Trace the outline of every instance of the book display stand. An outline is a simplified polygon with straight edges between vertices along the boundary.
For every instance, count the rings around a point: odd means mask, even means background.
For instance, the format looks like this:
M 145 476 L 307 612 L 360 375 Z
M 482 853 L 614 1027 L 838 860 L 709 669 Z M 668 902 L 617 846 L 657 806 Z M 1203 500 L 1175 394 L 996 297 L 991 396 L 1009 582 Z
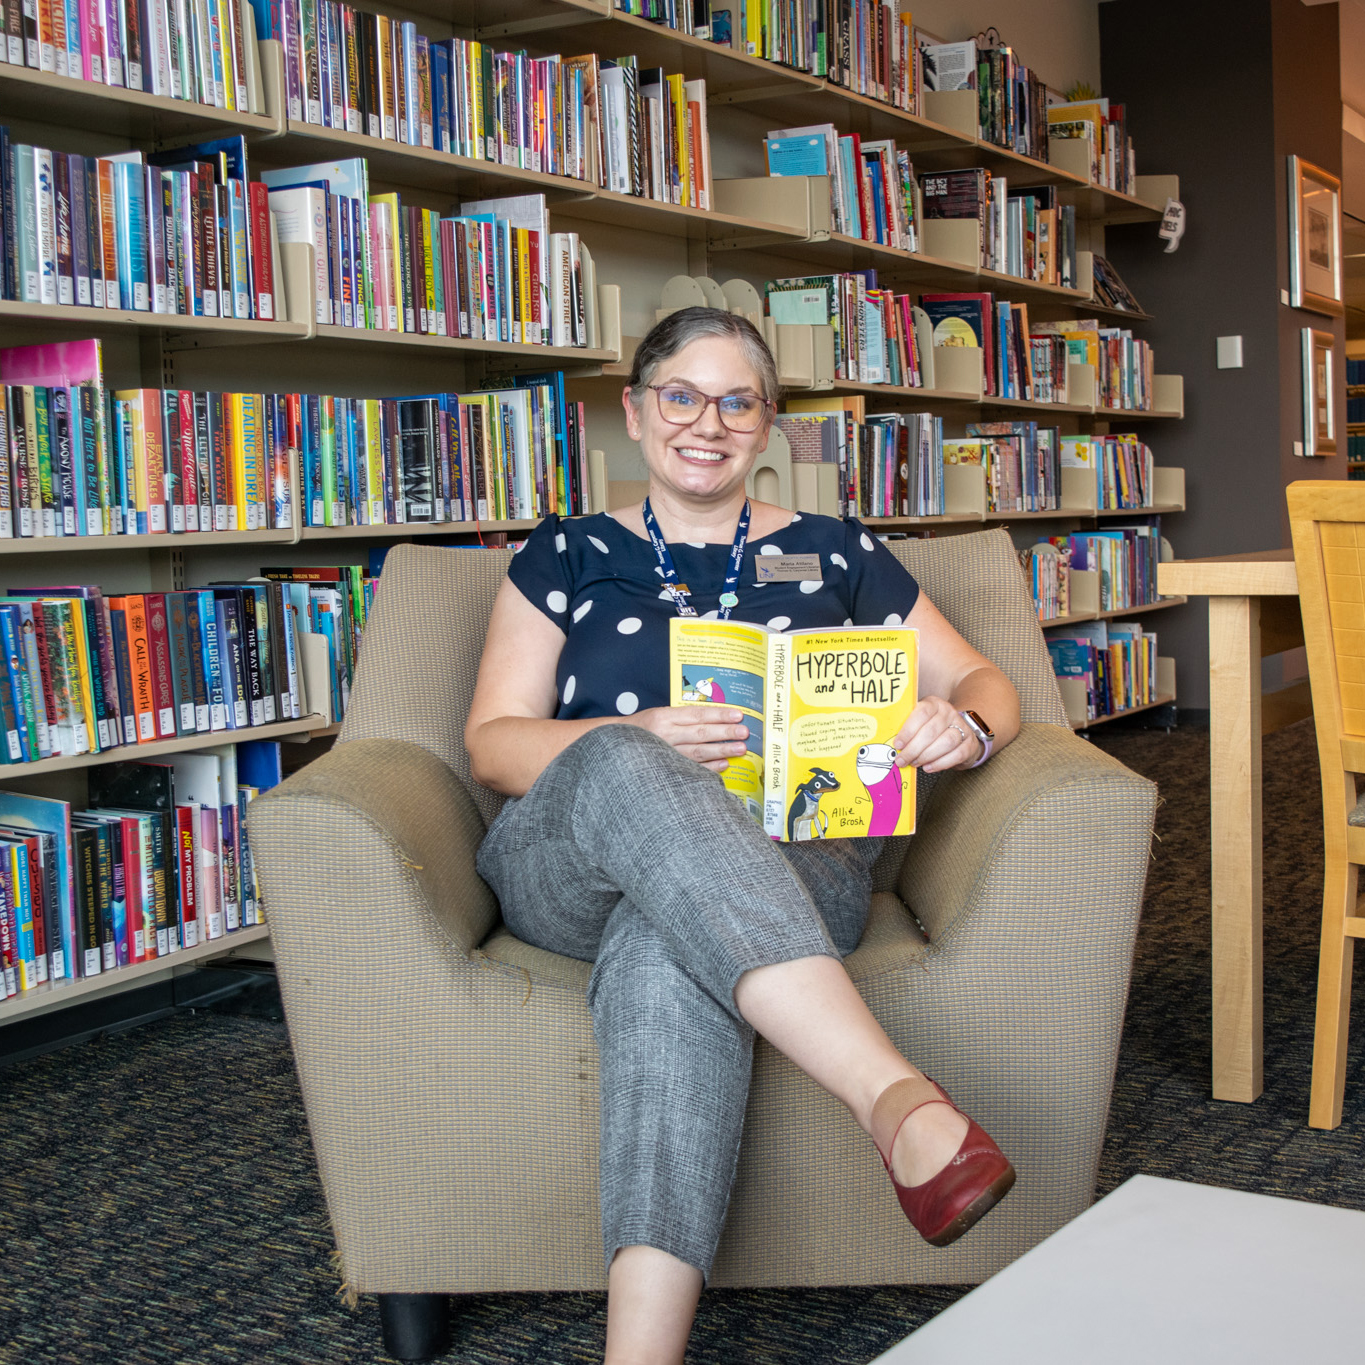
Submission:
M 1157 374 L 1150 410 L 1114 412 L 1099 404 L 1094 368 L 1071 364 L 1065 404 L 983 396 L 981 351 L 923 346 L 924 387 L 894 387 L 835 379 L 829 328 L 773 324 L 762 317 L 762 280 L 776 277 L 874 268 L 891 288 L 987 292 L 1027 303 L 1035 318 L 1110 315 L 1139 323 L 1146 315 L 1097 304 L 1089 286 L 1106 223 L 1156 222 L 1178 186 L 1172 177 L 1139 177 L 1132 196 L 1091 183 L 1081 143 L 1057 141 L 1051 163 L 1020 156 L 979 136 L 975 92 L 926 92 L 917 115 L 825 80 L 619 11 L 607 0 L 405 0 L 402 13 L 430 41 L 473 36 L 500 50 L 635 56 L 638 64 L 704 83 L 711 141 L 735 170 L 754 168 L 762 119 L 776 124 L 826 121 L 867 138 L 893 138 L 922 170 L 983 167 L 1021 184 L 1048 185 L 1076 209 L 1079 290 L 981 269 L 976 227 L 951 220 L 922 220 L 922 251 L 908 252 L 833 232 L 826 179 L 716 173 L 708 209 L 637 197 L 565 175 L 484 160 L 290 117 L 285 46 L 256 40 L 246 4 L 245 108 L 233 110 L 0 62 L 0 117 L 15 142 L 97 157 L 131 149 L 162 151 L 211 138 L 244 136 L 255 170 L 364 157 L 373 190 L 399 190 L 404 202 L 443 211 L 462 200 L 544 193 L 555 230 L 581 232 L 596 254 L 596 283 L 589 286 L 592 346 L 549 346 L 334 326 L 315 319 L 313 248 L 290 242 L 279 244 L 275 320 L 190 316 L 0 300 L 0 327 L 7 346 L 99 336 L 111 387 L 145 386 L 217 391 L 308 391 L 358 397 L 475 390 L 490 376 L 562 370 L 571 392 L 590 404 L 591 446 L 606 445 L 597 418 L 628 368 L 636 340 L 622 333 L 622 287 L 654 241 L 686 259 L 688 272 L 659 306 L 675 308 L 718 274 L 737 277 L 720 289 L 724 307 L 751 314 L 765 327 L 791 394 L 863 395 L 880 410 L 935 413 L 952 434 L 968 421 L 1035 417 L 1076 433 L 1183 415 L 1182 378 Z M 264 557 L 289 566 L 330 559 L 410 537 L 465 538 L 531 529 L 531 520 L 305 527 L 298 503 L 301 471 L 294 469 L 291 529 L 0 540 L 0 563 L 11 586 L 83 581 L 126 593 L 167 591 L 256 574 Z M 1090 479 L 1063 478 L 1059 510 L 1029 513 L 990 512 L 983 468 L 945 467 L 945 513 L 931 518 L 869 518 L 882 531 L 953 530 L 1046 521 L 1060 530 L 1184 507 L 1183 470 L 1156 468 L 1151 507 L 1101 510 Z M 0 1000 L 0 1023 L 98 992 L 121 990 L 267 935 L 259 925 L 166 958 Z M 88 756 L 0 766 L 0 784 L 82 803 L 85 771 L 99 763 L 203 747 L 203 737 L 191 736 Z M 825 508 L 829 481 L 791 460 L 778 441 L 755 479 L 794 507 Z M 1071 613 L 1044 626 L 1123 616 L 1184 600 L 1102 612 L 1096 574 L 1075 574 Z M 300 720 L 249 729 L 241 737 L 302 741 L 336 731 L 325 701 Z M 609 457 L 591 451 L 588 505 L 607 507 Z M 327 699 L 326 658 L 311 658 L 309 696 Z M 1173 666 L 1161 660 L 1159 705 L 1174 699 Z M 1076 700 L 1062 680 L 1069 713 L 1076 718 Z

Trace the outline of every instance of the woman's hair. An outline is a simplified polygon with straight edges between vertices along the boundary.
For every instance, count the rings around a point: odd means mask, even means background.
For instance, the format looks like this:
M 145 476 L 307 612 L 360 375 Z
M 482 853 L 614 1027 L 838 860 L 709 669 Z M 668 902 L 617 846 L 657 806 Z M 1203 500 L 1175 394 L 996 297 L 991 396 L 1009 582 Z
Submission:
M 775 403 L 779 397 L 780 386 L 776 363 L 763 337 L 753 325 L 744 318 L 720 309 L 705 307 L 690 307 L 673 313 L 655 325 L 637 347 L 628 383 L 632 401 L 637 407 L 643 399 L 646 387 L 653 381 L 661 365 L 694 342 L 706 338 L 730 339 L 739 344 L 749 364 L 758 376 L 763 398 Z

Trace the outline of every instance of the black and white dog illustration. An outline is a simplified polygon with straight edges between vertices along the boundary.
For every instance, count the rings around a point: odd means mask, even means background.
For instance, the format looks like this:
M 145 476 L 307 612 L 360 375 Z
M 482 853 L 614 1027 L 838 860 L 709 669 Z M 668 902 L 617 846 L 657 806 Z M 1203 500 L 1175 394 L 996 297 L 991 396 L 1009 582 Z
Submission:
M 796 797 L 789 809 L 787 826 L 789 840 L 793 842 L 806 841 L 824 837 L 828 821 L 819 813 L 819 803 L 822 793 L 839 790 L 840 784 L 832 772 L 813 766 L 807 780 L 798 785 Z

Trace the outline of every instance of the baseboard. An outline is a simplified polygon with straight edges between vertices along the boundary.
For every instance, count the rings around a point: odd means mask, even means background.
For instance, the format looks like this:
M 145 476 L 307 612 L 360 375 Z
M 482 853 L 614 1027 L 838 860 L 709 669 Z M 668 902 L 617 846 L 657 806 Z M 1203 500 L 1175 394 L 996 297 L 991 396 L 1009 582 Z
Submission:
M 109 996 L 91 998 L 68 1007 L 19 1020 L 0 1028 L 0 1069 L 35 1056 L 88 1041 L 102 1035 L 117 1033 L 165 1018 L 182 1010 L 208 1008 L 259 986 L 263 976 L 274 977 L 271 963 L 217 967 L 211 966 Z

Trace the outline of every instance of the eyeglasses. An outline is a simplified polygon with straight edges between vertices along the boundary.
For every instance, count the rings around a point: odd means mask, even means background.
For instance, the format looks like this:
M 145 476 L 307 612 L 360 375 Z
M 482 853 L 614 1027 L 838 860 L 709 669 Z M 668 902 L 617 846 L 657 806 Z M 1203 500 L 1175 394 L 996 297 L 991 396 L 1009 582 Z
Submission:
M 671 425 L 688 426 L 700 419 L 709 405 L 714 402 L 721 423 L 732 433 L 745 434 L 758 430 L 773 403 L 751 394 L 709 395 L 685 385 L 647 385 L 655 392 L 660 416 Z

